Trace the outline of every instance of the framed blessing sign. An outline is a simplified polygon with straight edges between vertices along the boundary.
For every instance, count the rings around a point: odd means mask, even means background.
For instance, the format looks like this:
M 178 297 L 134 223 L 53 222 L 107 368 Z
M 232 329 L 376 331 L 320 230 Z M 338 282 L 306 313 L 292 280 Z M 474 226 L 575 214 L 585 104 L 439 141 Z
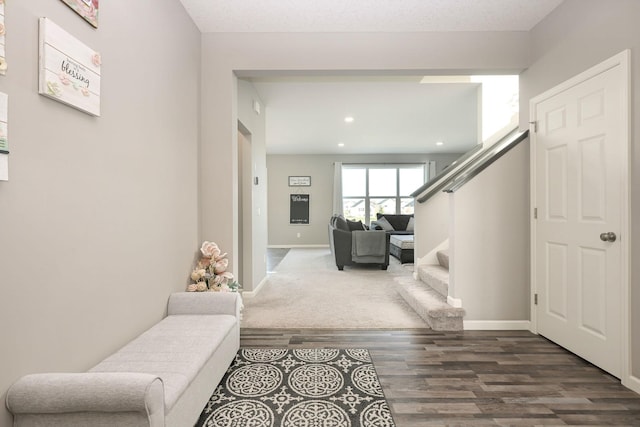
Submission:
M 39 83 L 39 93 L 45 96 L 94 116 L 100 116 L 100 100 L 101 58 L 99 53 L 87 46 L 47 18 L 40 18 Z

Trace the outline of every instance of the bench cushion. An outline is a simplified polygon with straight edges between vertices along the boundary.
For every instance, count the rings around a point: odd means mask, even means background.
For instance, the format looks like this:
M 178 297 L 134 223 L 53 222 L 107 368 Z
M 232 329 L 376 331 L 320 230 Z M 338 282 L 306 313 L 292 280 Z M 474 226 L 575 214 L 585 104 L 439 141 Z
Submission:
M 236 324 L 236 317 L 229 315 L 174 315 L 167 317 L 90 370 L 90 372 L 124 372 L 147 373 L 160 377 L 164 384 L 165 413 L 170 412 L 176 402 L 228 334 L 232 331 Z

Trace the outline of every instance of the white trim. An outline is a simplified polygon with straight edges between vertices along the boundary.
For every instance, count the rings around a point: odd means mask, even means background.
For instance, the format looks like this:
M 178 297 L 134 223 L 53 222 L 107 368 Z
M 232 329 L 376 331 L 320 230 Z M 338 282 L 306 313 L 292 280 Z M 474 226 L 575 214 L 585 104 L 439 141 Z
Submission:
M 626 382 L 623 378 L 622 384 L 626 387 L 635 392 L 640 394 L 640 378 L 637 377 L 632 375 L 630 375 L 626 378 Z
M 530 107 L 531 105 L 543 102 L 571 88 L 580 84 L 585 81 L 597 76 L 619 65 L 628 66 L 630 51 L 626 50 L 618 54 L 567 80 L 534 97 L 530 101 Z M 535 114 L 535 110 L 530 112 L 530 115 Z
M 631 150 L 631 122 L 630 118 L 631 106 L 630 88 L 632 87 L 631 78 L 631 52 L 627 49 L 618 55 L 619 62 L 625 75 L 623 91 L 622 92 L 623 102 L 626 107 L 623 111 L 621 120 L 626 131 L 620 136 L 625 139 L 626 151 L 626 162 L 622 167 L 623 180 L 621 191 L 623 198 L 622 204 L 621 235 L 627 237 L 620 240 L 622 257 L 621 262 L 621 291 L 622 301 L 626 301 L 621 308 L 621 355 L 622 361 L 621 380 L 622 384 L 640 394 L 640 385 L 637 377 L 633 376 L 631 349 L 632 340 L 631 331 L 631 316 L 632 304 L 630 279 L 631 259 L 631 180 L 630 172 L 632 155 Z
M 266 282 L 267 282 L 268 276 L 265 276 L 253 291 L 244 291 L 242 292 L 242 296 L 252 297 L 256 296 Z
M 274 249 L 296 248 L 329 248 L 329 244 L 311 244 L 309 245 L 268 245 L 267 248 Z
M 456 308 L 462 308 L 462 300 L 458 298 L 455 298 L 451 296 L 447 296 L 447 303 L 453 307 Z
M 633 377 L 633 370 L 631 364 L 631 347 L 632 343 L 631 328 L 631 263 L 631 178 L 630 174 L 631 168 L 631 121 L 629 117 L 631 110 L 631 51 L 628 49 L 616 55 L 625 77 L 622 95 L 622 101 L 626 107 L 622 112 L 622 125 L 626 131 L 621 134 L 627 147 L 626 161 L 622 166 L 622 175 L 621 192 L 624 196 L 622 202 L 621 234 L 627 238 L 620 239 L 622 256 L 621 265 L 622 272 L 620 278 L 622 282 L 620 292 L 623 301 L 627 301 L 620 308 L 621 322 L 620 329 L 622 338 L 621 347 L 622 368 L 620 375 L 622 384 L 640 394 L 640 384 L 637 377 Z M 635 384 L 635 390 L 631 386 Z
M 630 149 L 631 122 L 629 116 L 631 109 L 631 99 L 630 95 L 631 81 L 630 59 L 631 51 L 627 49 L 537 96 L 530 99 L 530 122 L 536 122 L 535 105 L 544 101 L 589 79 L 605 72 L 617 66 L 621 67 L 624 77 L 622 84 L 622 101 L 626 106 L 623 110 L 621 119 L 622 129 L 621 136 L 627 152 L 626 161 L 621 164 L 622 171 L 621 236 L 620 242 L 621 246 L 621 300 L 627 302 L 622 304 L 621 311 L 621 381 L 624 386 L 640 393 L 640 380 L 632 375 L 631 360 L 631 349 L 630 345 L 632 341 L 630 323 L 631 303 L 630 280 L 630 245 L 631 237 L 630 210 L 631 190 L 629 173 L 631 161 Z M 536 239 L 536 222 L 532 214 L 531 227 L 531 320 L 531 331 L 537 334 L 537 323 L 536 308 L 533 297 L 536 292 L 536 259 L 535 255 Z M 535 197 L 536 168 L 535 153 L 536 133 L 530 132 L 530 178 L 531 208 L 537 205 Z
M 537 208 L 536 191 L 536 178 L 537 180 L 536 169 L 537 165 L 536 158 L 536 145 L 537 141 L 536 136 L 536 117 L 534 104 L 534 100 L 530 99 L 530 127 L 529 131 L 530 165 L 530 221 L 530 311 L 530 332 L 537 334 L 537 313 L 535 301 L 535 295 L 537 292 L 537 282 L 536 267 L 537 263 L 536 252 L 536 244 L 537 222 L 533 211 Z
M 487 320 L 463 320 L 463 330 L 530 330 L 531 326 L 531 322 L 526 320 L 493 320 L 495 321 Z

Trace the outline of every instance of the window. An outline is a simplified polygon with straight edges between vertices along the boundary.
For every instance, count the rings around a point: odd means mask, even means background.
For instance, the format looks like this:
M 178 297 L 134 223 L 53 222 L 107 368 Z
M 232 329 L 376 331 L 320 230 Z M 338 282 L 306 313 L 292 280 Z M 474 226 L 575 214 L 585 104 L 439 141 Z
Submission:
M 359 221 L 368 224 L 377 218 L 376 213 L 401 214 L 412 214 L 414 210 L 414 199 L 409 195 L 425 183 L 425 164 L 393 165 L 343 165 L 342 172 L 343 200 L 344 216 L 350 220 Z

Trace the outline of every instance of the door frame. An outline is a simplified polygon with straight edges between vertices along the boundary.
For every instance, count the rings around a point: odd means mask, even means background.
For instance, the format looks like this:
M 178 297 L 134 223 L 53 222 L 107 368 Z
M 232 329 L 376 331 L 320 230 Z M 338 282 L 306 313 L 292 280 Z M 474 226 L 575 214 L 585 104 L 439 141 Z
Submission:
M 252 177 L 253 154 L 252 151 L 252 135 L 248 128 L 238 119 L 237 137 L 238 185 L 238 252 L 239 254 L 237 266 L 237 280 L 253 289 L 253 268 L 254 264 L 253 253 L 253 219 L 254 203 Z
M 537 333 L 537 315 L 535 297 L 537 293 L 536 258 L 537 231 L 534 210 L 537 205 L 536 196 L 536 158 L 535 151 L 537 139 L 536 130 L 536 105 L 570 88 L 586 81 L 617 66 L 621 67 L 622 73 L 621 87 L 623 108 L 620 133 L 624 149 L 626 153 L 626 161 L 621 165 L 623 178 L 621 192 L 621 228 L 620 232 L 621 258 L 621 295 L 623 303 L 621 309 L 621 381 L 623 385 L 635 391 L 640 393 L 640 383 L 631 377 L 631 349 L 630 345 L 631 341 L 630 315 L 631 311 L 630 276 L 630 166 L 631 159 L 630 146 L 630 89 L 631 85 L 630 60 L 630 50 L 626 50 L 542 93 L 530 99 L 529 103 L 530 127 L 530 200 L 532 212 L 530 225 L 531 235 L 530 250 L 531 262 L 530 275 L 531 285 L 530 306 L 531 332 Z

